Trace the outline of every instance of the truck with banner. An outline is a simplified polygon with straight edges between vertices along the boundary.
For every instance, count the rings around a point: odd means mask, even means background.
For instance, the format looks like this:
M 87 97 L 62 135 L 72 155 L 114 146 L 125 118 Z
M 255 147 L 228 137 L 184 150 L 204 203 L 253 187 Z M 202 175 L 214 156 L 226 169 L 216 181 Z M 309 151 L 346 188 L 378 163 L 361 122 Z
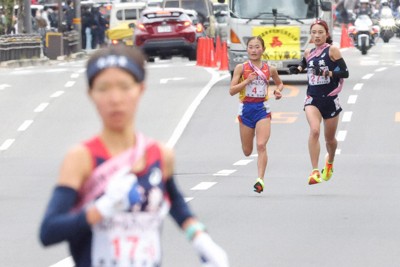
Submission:
M 333 26 L 332 5 L 331 1 L 315 0 L 229 0 L 229 34 L 228 41 L 229 69 L 232 74 L 236 65 L 244 62 L 248 59 L 246 49 L 247 40 L 252 36 L 261 36 L 265 43 L 266 49 L 263 55 L 263 60 L 267 61 L 271 65 L 277 67 L 278 71 L 283 74 L 288 72 L 290 66 L 298 64 L 302 57 L 304 52 L 308 47 L 312 47 L 310 40 L 310 27 L 316 18 L 320 18 L 326 21 L 330 27 L 331 35 Z M 224 3 L 226 0 L 218 0 L 219 3 Z

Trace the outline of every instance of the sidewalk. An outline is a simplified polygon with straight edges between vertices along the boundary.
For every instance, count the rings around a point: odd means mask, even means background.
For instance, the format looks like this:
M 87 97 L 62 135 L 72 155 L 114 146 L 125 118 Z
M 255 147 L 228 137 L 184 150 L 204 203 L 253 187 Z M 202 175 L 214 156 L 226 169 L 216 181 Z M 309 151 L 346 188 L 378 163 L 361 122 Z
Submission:
M 89 54 L 85 51 L 80 51 L 82 52 L 72 53 L 71 55 L 67 56 L 60 56 L 55 60 L 51 60 L 48 58 L 44 56 L 40 58 L 25 59 L 15 60 L 4 61 L 0 62 L 0 68 L 4 67 L 7 68 L 22 67 L 31 66 L 48 65 L 54 62 L 75 60 L 80 59 L 87 58 Z

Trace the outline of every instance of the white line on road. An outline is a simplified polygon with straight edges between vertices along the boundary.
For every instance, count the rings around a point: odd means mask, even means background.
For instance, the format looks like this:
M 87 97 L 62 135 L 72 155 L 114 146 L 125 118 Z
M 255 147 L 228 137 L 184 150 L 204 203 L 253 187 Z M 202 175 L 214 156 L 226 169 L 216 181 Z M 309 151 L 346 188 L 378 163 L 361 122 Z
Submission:
M 349 122 L 351 121 L 352 113 L 351 111 L 346 111 L 348 112 L 344 112 L 342 119 L 342 122 Z
M 252 159 L 248 160 L 240 160 L 234 163 L 233 165 L 238 165 L 242 166 L 246 165 L 254 160 Z
M 6 150 L 12 145 L 15 140 L 16 139 L 7 139 L 7 140 L 3 142 L 3 143 L 0 147 L 0 151 L 2 151 Z
M 375 72 L 379 72 L 383 71 L 387 69 L 387 67 L 381 67 L 383 68 L 376 69 Z
M 75 265 L 73 260 L 72 257 L 68 257 L 60 261 L 55 264 L 50 266 L 51 267 L 74 267 Z
M 201 102 L 207 94 L 214 84 L 215 84 L 219 81 L 228 77 L 230 77 L 230 74 L 227 74 L 220 77 L 218 72 L 212 70 L 206 69 L 207 71 L 211 72 L 212 76 L 212 77 L 209 82 L 200 92 L 188 108 L 182 118 L 179 122 L 172 135 L 166 145 L 170 147 L 174 147 L 174 146 L 182 134 L 194 113 Z
M 222 171 L 218 171 L 218 172 L 213 174 L 213 176 L 227 176 L 237 171 L 235 170 L 220 170 Z
M 41 112 L 50 104 L 48 103 L 43 103 L 39 104 L 39 106 L 35 108 L 34 112 Z
M 369 73 L 371 74 L 367 74 L 362 77 L 362 79 L 366 80 L 371 78 L 374 74 L 375 73 Z
M 338 132 L 337 135 L 336 139 L 340 142 L 345 140 L 347 133 L 347 132 L 348 131 L 342 130 Z
M 57 91 L 50 96 L 51 98 L 55 98 L 60 96 L 65 92 L 63 91 Z
M 348 99 L 348 102 L 346 103 L 351 104 L 355 104 L 357 100 L 357 95 L 350 95 Z
M 73 75 L 72 73 L 70 77 L 73 79 L 75 79 L 79 77 L 81 75 L 78 73 L 73 73 Z
M 192 188 L 189 190 L 206 190 L 210 188 L 216 184 L 218 182 L 202 182 Z
M 193 197 L 185 197 L 184 200 L 186 202 L 188 202 L 194 199 Z
M 341 153 L 341 149 L 336 149 L 335 153 L 336 155 L 340 155 Z
M 363 83 L 359 83 L 355 84 L 355 85 L 353 89 L 354 90 L 361 90 L 363 86 Z
M 33 120 L 25 120 L 19 127 L 17 130 L 18 131 L 25 131 L 33 122 Z
M 7 88 L 11 86 L 8 84 L 0 84 L 0 90 L 5 90 L 3 89 Z
M 65 87 L 72 87 L 75 83 L 75 81 L 68 81 L 65 85 Z
M 177 81 L 185 79 L 184 77 L 177 77 L 173 78 L 170 78 L 160 79 L 160 84 L 165 84 L 169 82 L 170 81 Z

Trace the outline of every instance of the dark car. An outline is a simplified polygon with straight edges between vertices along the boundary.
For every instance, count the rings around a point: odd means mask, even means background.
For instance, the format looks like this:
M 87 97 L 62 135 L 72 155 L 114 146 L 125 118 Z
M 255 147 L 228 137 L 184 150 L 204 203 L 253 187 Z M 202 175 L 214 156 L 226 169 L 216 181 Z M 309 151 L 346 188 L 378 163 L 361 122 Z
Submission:
M 135 45 L 143 50 L 147 56 L 149 61 L 154 61 L 154 57 L 159 57 L 162 59 L 170 58 L 175 55 L 187 57 L 191 60 L 196 60 L 196 49 L 197 45 L 196 28 L 191 20 L 182 8 L 167 8 L 163 9 L 159 8 L 152 8 L 144 10 L 141 17 L 137 22 L 137 24 L 134 30 L 134 45 Z

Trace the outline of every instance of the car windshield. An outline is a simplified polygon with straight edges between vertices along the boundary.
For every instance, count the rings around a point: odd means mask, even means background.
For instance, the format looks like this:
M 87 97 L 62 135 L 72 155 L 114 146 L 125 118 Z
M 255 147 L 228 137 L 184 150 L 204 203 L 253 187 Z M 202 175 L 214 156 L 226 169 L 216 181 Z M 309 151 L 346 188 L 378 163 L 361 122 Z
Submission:
M 208 16 L 207 8 L 204 3 L 206 3 L 204 1 L 196 0 L 180 0 L 182 1 L 182 5 L 181 8 L 186 9 L 190 9 L 195 10 L 199 13 L 206 17 Z M 169 1 L 171 0 L 167 0 L 165 4 L 165 7 L 179 7 L 179 1 L 175 0 Z
M 257 17 L 258 19 L 271 18 L 272 14 L 272 9 L 276 9 L 279 15 L 284 15 L 289 17 L 298 19 L 311 18 L 315 17 L 315 0 L 311 0 L 308 5 L 302 0 L 251 0 L 251 5 L 249 0 L 232 0 L 232 11 L 234 15 L 240 18 L 247 19 L 251 19 Z

